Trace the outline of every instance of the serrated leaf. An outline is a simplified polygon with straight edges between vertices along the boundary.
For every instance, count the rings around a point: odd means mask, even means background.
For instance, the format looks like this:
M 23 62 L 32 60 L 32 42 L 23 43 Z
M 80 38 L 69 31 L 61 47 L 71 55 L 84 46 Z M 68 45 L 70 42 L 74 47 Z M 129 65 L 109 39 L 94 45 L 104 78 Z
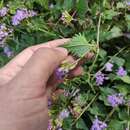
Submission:
M 95 49 L 95 45 L 93 44 L 88 43 L 88 42 L 85 37 L 86 36 L 84 36 L 80 34 L 75 36 L 74 36 L 71 41 L 67 44 L 66 43 L 63 47 L 65 48 L 74 55 L 79 57 L 82 58 L 85 54 L 94 50 Z

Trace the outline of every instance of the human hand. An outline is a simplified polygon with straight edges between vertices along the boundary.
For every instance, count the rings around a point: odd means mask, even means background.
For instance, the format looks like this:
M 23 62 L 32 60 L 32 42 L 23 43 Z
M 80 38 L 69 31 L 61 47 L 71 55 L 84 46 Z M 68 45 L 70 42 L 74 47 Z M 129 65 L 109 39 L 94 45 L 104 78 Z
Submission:
M 73 61 L 72 57 L 68 56 L 67 51 L 66 49 L 58 47 L 58 46 L 63 44 L 69 40 L 67 39 L 62 39 L 60 40 L 56 40 L 43 44 L 27 48 L 21 53 L 0 70 L 0 100 L 1 98 L 0 105 L 0 129 L 3 130 L 45 130 L 47 129 L 48 119 L 48 107 L 47 103 L 48 99 L 48 95 L 52 89 L 56 86 L 57 82 L 53 77 L 52 75 L 54 71 L 60 64 L 65 58 L 69 61 Z M 79 66 L 73 71 L 73 75 L 77 75 L 81 74 L 82 70 L 83 69 Z

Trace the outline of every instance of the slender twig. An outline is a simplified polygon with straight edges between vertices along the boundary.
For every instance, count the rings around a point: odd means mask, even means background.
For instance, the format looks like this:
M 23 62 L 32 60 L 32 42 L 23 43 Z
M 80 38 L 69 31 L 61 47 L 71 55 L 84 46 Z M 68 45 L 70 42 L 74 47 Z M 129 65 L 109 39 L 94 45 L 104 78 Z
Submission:
M 130 107 L 128 106 L 127 105 L 127 109 L 128 117 L 130 114 Z M 130 122 L 128 121 L 127 125 L 127 129 L 130 130 Z
M 100 48 L 99 48 L 100 34 L 100 30 L 101 20 L 101 16 L 100 14 L 99 18 L 97 30 L 97 40 L 96 45 L 97 43 L 96 47 L 97 45 L 97 52 L 93 63 L 89 70 L 89 73 L 91 73 L 91 71 L 92 71 L 94 66 L 97 61 L 97 59 L 99 55 Z
M 98 92 L 92 99 L 86 107 L 85 107 L 81 113 L 74 122 L 73 125 L 77 122 L 84 113 L 86 110 L 87 112 L 87 110 L 92 104 L 96 99 L 99 94 Z
M 116 107 L 114 107 L 107 116 L 104 121 L 104 122 L 108 121 L 108 119 L 112 116 L 116 109 Z
M 92 71 L 94 66 L 97 61 L 99 54 L 100 48 L 99 48 L 100 34 L 100 30 L 101 20 L 101 16 L 100 14 L 97 28 L 97 40 L 96 45 L 97 43 L 96 47 L 97 45 L 97 52 L 94 60 L 92 65 L 89 70 L 88 75 L 88 82 L 93 92 L 96 93 L 95 88 L 94 90 L 93 84 L 92 86 L 90 80 L 91 82 L 90 78 L 91 80 L 91 71 Z

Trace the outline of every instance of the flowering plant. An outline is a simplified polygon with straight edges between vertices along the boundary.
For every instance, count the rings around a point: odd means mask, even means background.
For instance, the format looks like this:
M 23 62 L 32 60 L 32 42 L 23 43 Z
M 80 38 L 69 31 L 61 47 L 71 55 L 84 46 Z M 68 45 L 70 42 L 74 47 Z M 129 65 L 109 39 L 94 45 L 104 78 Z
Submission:
M 57 87 L 64 89 L 64 93 L 59 96 L 53 95 L 52 100 L 48 102 L 50 119 L 48 123 L 48 130 L 121 130 L 130 130 L 130 55 L 130 43 L 129 45 L 130 37 L 130 2 L 123 0 L 81 0 L 22 0 L 24 1 L 18 0 L 0 0 L 0 66 L 2 66 L 22 50 L 29 46 L 57 38 L 72 37 L 70 42 L 64 46 L 71 54 L 77 58 L 76 62 L 73 64 L 68 64 L 64 63 L 56 70 L 56 74 L 59 79 L 65 78 L 64 83 L 62 83 Z M 88 61 L 83 65 L 84 69 L 84 74 L 71 80 L 67 79 L 67 75 L 71 69 L 73 69 L 79 60 L 83 58 L 85 54 L 90 52 L 95 54 L 94 55 L 93 59 Z

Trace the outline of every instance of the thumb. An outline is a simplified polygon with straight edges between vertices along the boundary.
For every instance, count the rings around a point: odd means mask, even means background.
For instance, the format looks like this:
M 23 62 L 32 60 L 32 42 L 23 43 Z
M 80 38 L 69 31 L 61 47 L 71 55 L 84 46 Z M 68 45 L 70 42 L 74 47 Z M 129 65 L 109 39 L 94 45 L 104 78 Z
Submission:
M 42 90 L 42 93 L 44 89 L 45 91 L 45 87 L 47 82 L 49 78 L 52 74 L 54 71 L 58 66 L 67 56 L 67 50 L 63 48 L 59 47 L 55 48 L 41 48 L 36 51 L 32 56 L 28 62 L 27 62 L 21 71 L 11 82 L 12 86 L 17 86 L 17 89 L 21 92 L 22 92 L 21 89 L 25 92 L 25 91 L 28 92 L 27 89 L 29 89 L 30 93 L 33 91 L 33 93 L 37 92 L 37 90 Z

